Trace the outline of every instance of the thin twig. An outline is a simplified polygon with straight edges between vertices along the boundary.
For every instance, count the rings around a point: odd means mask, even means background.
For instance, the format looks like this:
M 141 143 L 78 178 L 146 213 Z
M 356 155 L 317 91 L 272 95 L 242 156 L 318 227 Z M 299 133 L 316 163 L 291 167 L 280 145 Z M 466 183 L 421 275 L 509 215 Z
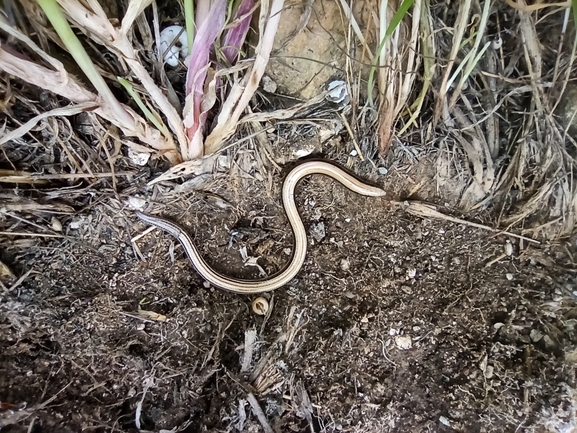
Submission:
M 391 201 L 392 204 L 404 207 L 407 212 L 420 217 L 428 217 L 440 219 L 481 229 L 490 231 L 499 234 L 504 234 L 533 243 L 540 244 L 540 242 L 536 240 L 504 230 L 497 229 L 484 225 L 472 222 L 458 218 L 446 215 L 436 210 L 435 206 L 415 201 L 407 201 L 401 202 L 395 201 Z
M 261 424 L 265 433 L 274 433 L 274 432 L 267 419 L 258 402 L 256 398 L 252 393 L 248 393 L 247 399 L 252 408 L 254 413 Z
M 15 232 L 4 231 L 0 231 L 0 235 L 15 236 L 19 236 L 38 237 L 59 238 L 65 238 L 65 236 L 63 235 L 52 234 L 40 233 Z

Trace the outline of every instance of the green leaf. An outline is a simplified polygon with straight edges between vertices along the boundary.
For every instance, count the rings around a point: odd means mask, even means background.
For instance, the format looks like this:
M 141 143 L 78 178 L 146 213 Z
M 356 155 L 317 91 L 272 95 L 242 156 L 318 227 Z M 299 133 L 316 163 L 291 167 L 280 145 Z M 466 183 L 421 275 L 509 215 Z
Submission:
M 157 112 L 148 108 L 134 89 L 131 83 L 125 79 L 121 77 L 117 77 L 118 82 L 126 89 L 129 94 L 134 100 L 141 110 L 147 119 L 166 137 L 170 137 L 170 133 Z
M 54 0 L 38 0 L 38 3 L 44 12 L 60 38 L 78 65 L 95 88 L 101 97 L 111 108 L 118 117 L 121 122 L 127 125 L 134 124 L 133 120 L 112 93 L 110 89 L 96 68 L 80 41 L 72 30 L 58 3 Z
M 194 0 L 184 0 L 185 24 L 187 33 L 188 45 L 188 49 L 189 53 L 191 52 L 195 34 L 195 30 L 194 7 Z

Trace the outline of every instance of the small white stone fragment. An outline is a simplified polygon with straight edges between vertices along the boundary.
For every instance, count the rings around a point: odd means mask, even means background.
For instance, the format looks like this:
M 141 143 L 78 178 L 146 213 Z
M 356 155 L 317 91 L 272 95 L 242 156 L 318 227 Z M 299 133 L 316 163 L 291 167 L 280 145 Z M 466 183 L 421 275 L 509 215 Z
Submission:
M 85 218 L 81 217 L 79 218 L 74 220 L 70 223 L 68 227 L 73 230 L 76 230 L 83 226 L 85 222 Z
M 439 422 L 444 425 L 450 427 L 450 422 L 446 417 L 442 416 L 439 417 Z
M 146 204 L 146 200 L 142 198 L 138 197 L 131 196 L 127 199 L 128 205 L 129 205 L 131 209 L 138 210 L 143 210 Z
M 388 173 L 388 169 L 385 167 L 379 167 L 378 170 L 379 174 L 384 175 L 386 175 Z
M 399 349 L 403 350 L 407 350 L 412 348 L 412 340 L 410 337 L 406 336 L 397 336 L 395 339 L 395 343 Z
M 507 256 L 511 256 L 513 253 L 513 246 L 509 240 L 507 240 L 507 242 L 505 244 L 505 253 Z
M 302 158 L 307 156 L 311 154 L 313 150 L 309 149 L 300 149 L 295 151 L 295 154 L 297 158 Z
M 407 270 L 407 274 L 408 278 L 412 279 L 415 278 L 416 274 L 416 270 L 415 268 L 411 268 Z
M 326 234 L 325 227 L 324 223 L 322 221 L 315 224 L 312 224 L 310 228 L 310 233 L 313 238 L 318 242 L 325 238 Z
M 358 154 L 358 152 L 354 149 L 348 154 L 351 156 L 356 157 Z
M 59 219 L 53 216 L 51 219 L 51 224 L 52 230 L 59 232 L 61 232 L 63 227 L 62 228 L 62 224 Z
M 264 91 L 271 93 L 275 93 L 277 90 L 277 84 L 270 76 L 266 75 L 264 75 L 261 80 L 261 84 Z
M 340 263 L 340 266 L 343 271 L 348 271 L 350 268 L 350 261 L 347 259 L 342 259 Z
M 142 152 L 137 152 L 130 148 L 129 147 L 127 152 L 129 158 L 135 165 L 140 166 L 145 166 L 148 162 L 150 158 L 150 153 Z
M 511 273 L 507 273 L 506 276 L 507 280 L 512 281 L 514 279 L 514 275 Z
M 530 332 L 530 338 L 533 342 L 537 342 L 541 340 L 543 337 L 543 335 L 539 330 L 533 329 Z

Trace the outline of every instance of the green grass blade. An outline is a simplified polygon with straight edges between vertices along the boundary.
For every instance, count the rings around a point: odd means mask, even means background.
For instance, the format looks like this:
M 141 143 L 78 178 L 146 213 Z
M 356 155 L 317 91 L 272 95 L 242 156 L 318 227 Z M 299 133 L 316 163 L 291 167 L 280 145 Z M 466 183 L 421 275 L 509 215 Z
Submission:
M 195 29 L 194 6 L 194 0 L 184 0 L 185 23 L 187 34 L 188 43 L 188 47 L 189 53 L 191 52 L 195 34 Z
M 132 125 L 134 122 L 115 97 L 101 75 L 96 68 L 82 44 L 72 30 L 68 22 L 56 0 L 38 0 L 38 2 L 60 38 L 78 65 L 96 89 L 101 97 L 111 108 L 120 121 L 126 125 Z
M 125 79 L 121 77 L 117 77 L 118 82 L 125 88 L 128 93 L 134 100 L 141 110 L 147 119 L 166 137 L 170 137 L 170 133 L 158 114 L 158 113 L 151 111 L 142 100 L 138 94 L 134 89 L 131 83 Z

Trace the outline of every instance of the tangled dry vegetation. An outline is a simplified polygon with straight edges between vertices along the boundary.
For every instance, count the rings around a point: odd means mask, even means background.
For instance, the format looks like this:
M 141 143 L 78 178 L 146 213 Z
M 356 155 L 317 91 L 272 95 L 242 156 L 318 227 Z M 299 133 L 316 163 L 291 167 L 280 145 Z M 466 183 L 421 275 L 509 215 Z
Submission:
M 158 37 L 164 25 L 185 21 L 186 2 L 57 0 L 102 81 L 81 68 L 40 7 L 49 1 L 5 0 L 0 15 L 0 149 L 2 267 L 0 291 L 0 373 L 0 414 L 0 427 L 20 431 L 130 431 L 258 431 L 403 431 L 405 425 L 417 431 L 574 431 L 575 316 L 574 301 L 577 195 L 574 177 L 576 162 L 575 8 L 568 2 L 400 0 L 395 2 L 306 1 L 295 5 L 276 0 L 256 2 L 243 58 L 227 61 L 218 43 L 247 16 L 232 16 L 240 1 L 231 6 L 213 45 L 197 48 L 195 60 L 205 55 L 208 62 L 165 68 Z M 353 282 L 368 289 L 361 303 L 343 311 L 298 286 L 279 296 L 280 303 L 304 302 L 317 320 L 334 307 L 338 312 L 306 340 L 307 313 L 293 305 L 284 317 L 267 317 L 254 332 L 243 302 L 210 290 L 181 294 L 192 279 L 182 271 L 162 277 L 164 263 L 143 267 L 144 253 L 127 241 L 135 233 L 126 220 L 129 210 L 154 203 L 185 215 L 193 208 L 194 222 L 207 231 L 230 224 L 213 216 L 218 208 L 240 221 L 249 217 L 255 255 L 272 254 L 271 268 L 278 268 L 287 254 L 278 245 L 287 229 L 270 214 L 281 168 L 305 154 L 324 154 L 385 185 L 398 207 L 359 216 L 369 228 L 358 232 L 381 233 L 384 252 L 378 263 L 396 263 L 395 270 L 381 276 L 372 261 L 373 248 L 353 250 L 362 257 L 363 280 Z M 384 240 L 386 229 L 366 222 L 366 216 L 400 219 L 397 229 L 413 240 Z M 305 275 L 306 287 L 335 284 L 352 263 L 343 258 L 329 276 Z M 341 209 L 326 208 L 340 229 L 361 204 L 354 201 Z M 502 252 L 473 228 L 492 233 L 510 233 L 509 249 Z M 205 253 L 223 259 L 222 245 L 233 245 L 231 238 L 206 238 Z M 295 51 L 294 44 L 327 34 L 331 47 Z M 407 360 L 401 354 L 386 355 L 396 347 L 418 350 L 424 362 Z M 419 265 L 444 275 L 419 287 Z M 452 246 L 431 256 L 422 252 L 446 241 L 445 232 L 454 236 Z M 412 333 L 420 334 L 407 342 L 398 323 L 413 319 Z M 453 309 L 461 305 L 482 312 L 476 322 Z M 327 409 L 320 396 L 344 395 Z M 337 90 L 321 86 L 328 80 L 343 79 Z M 437 323 L 436 302 L 450 318 Z M 315 219 L 314 199 L 301 202 Z M 399 397 L 386 389 L 405 381 Z M 418 380 L 435 382 L 434 389 L 421 390 Z M 484 285 L 485 294 L 470 294 L 474 284 Z M 131 329 L 127 317 L 149 324 Z M 321 255 L 317 261 L 329 267 L 337 262 Z M 146 405 L 160 396 L 171 404 Z M 390 259 L 400 247 L 408 257 Z M 343 248 L 343 241 L 331 238 L 330 246 Z M 408 295 L 410 311 L 398 307 Z M 329 360 L 340 368 L 326 374 Z M 239 209 L 221 196 L 236 197 Z M 277 238 L 259 232 L 270 226 Z M 240 367 L 230 359 L 239 350 Z M 174 328 L 162 328 L 170 315 Z M 379 291 L 392 287 L 398 297 Z M 206 3 L 224 9 L 225 1 Z M 347 288 L 342 298 L 356 299 Z M 382 354 L 386 367 L 373 360 Z M 538 255 L 530 247 L 543 245 Z

